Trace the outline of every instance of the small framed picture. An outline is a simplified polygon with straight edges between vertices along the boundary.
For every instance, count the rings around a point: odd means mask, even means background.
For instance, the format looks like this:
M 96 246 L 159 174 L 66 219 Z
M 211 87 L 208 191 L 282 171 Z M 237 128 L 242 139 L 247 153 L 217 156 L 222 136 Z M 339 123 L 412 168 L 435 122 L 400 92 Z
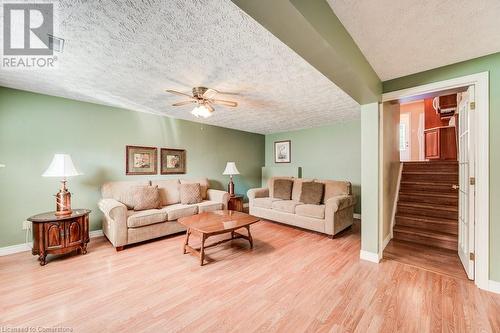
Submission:
M 186 174 L 186 150 L 181 149 L 160 148 L 160 173 L 164 175 L 167 174 Z
M 274 142 L 274 147 L 275 163 L 290 163 L 291 161 L 291 142 L 290 140 L 286 140 L 284 141 L 278 141 Z
M 130 146 L 126 146 L 126 175 L 152 175 L 157 174 L 157 147 Z

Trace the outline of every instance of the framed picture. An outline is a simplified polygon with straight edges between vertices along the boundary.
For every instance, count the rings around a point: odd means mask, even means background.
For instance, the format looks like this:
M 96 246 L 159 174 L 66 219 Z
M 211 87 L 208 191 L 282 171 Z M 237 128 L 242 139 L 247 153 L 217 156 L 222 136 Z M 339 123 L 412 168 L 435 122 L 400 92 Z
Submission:
M 150 175 L 157 174 L 157 147 L 128 146 L 126 147 L 126 175 Z
M 161 151 L 160 160 L 160 174 L 182 174 L 186 173 L 186 151 L 182 149 L 161 148 L 160 153 Z
M 291 142 L 290 140 L 286 140 L 284 141 L 278 141 L 274 142 L 274 147 L 275 163 L 290 163 L 291 161 Z

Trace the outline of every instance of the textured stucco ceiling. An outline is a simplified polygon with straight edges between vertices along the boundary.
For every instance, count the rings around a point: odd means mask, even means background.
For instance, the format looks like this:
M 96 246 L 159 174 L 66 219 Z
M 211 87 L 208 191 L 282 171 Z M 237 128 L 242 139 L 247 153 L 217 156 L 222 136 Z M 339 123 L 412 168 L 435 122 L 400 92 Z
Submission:
M 32 70 L 0 70 L 0 85 L 4 86 L 164 115 L 258 133 L 269 133 L 316 126 L 359 118 L 359 105 L 345 93 L 235 5 L 228 0 L 110 1 L 63 0 L 58 2 L 54 34 L 65 39 L 64 53 L 58 55 L 58 69 Z M 214 116 L 205 120 L 198 120 L 189 113 L 193 106 L 171 107 L 172 103 L 184 98 L 164 93 L 165 88 L 189 92 L 191 87 L 200 85 L 238 94 L 219 97 L 237 101 L 240 107 L 234 109 L 218 106 Z
M 476 1 L 466 0 L 361 0 L 357 1 L 347 0 L 328 0 L 329 4 L 355 41 L 376 72 L 383 81 L 474 58 L 500 51 L 500 0 L 480 0 Z

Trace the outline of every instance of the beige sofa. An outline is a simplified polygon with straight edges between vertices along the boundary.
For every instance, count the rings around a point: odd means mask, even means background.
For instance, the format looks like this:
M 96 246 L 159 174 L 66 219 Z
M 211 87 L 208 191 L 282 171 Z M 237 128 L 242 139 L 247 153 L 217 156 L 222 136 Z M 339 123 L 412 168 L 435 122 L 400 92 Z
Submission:
M 353 224 L 353 212 L 356 200 L 351 191 L 351 183 L 343 181 L 304 179 L 289 177 L 276 177 L 269 179 L 267 188 L 262 188 L 250 189 L 247 194 L 249 199 L 249 211 L 251 215 L 327 234 L 333 236 Z M 311 181 L 325 183 L 323 198 L 320 205 L 308 204 L 304 204 L 300 202 L 302 182 Z M 292 179 L 293 183 L 291 200 L 285 200 L 273 198 L 273 192 L 274 180 L 279 178 L 282 179 Z
M 227 209 L 229 194 L 224 191 L 209 189 L 209 184 L 207 179 L 196 180 L 168 179 L 169 180 L 123 181 L 109 182 L 104 184 L 101 189 L 102 197 L 98 205 L 104 216 L 102 223 L 102 229 L 105 235 L 119 252 L 126 245 L 184 231 L 184 227 L 177 222 L 179 218 L 196 214 L 203 212 L 223 209 Z M 159 186 L 162 208 L 137 211 L 130 209 L 133 195 L 133 188 L 146 185 Z M 203 202 L 197 204 L 185 205 L 180 203 L 179 183 L 200 182 L 202 189 Z

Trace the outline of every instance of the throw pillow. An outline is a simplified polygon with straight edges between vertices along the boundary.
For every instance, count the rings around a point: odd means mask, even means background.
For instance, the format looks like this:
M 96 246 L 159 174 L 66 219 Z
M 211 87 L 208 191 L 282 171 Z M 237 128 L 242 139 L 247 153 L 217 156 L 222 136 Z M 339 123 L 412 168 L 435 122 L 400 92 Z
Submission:
M 181 204 L 194 204 L 202 202 L 202 198 L 201 185 L 198 183 L 192 183 L 190 184 L 180 184 L 180 196 Z
M 303 182 L 302 185 L 302 191 L 300 197 L 300 202 L 304 203 L 305 204 L 312 204 L 319 205 L 321 202 L 323 195 L 324 189 L 324 185 L 323 183 L 313 182 Z
M 159 191 L 157 186 L 141 186 L 133 188 L 133 194 L 134 210 L 136 211 L 152 209 L 157 209 L 161 208 L 161 199 Z
M 289 179 L 276 179 L 275 181 L 274 179 L 273 192 L 273 197 L 276 198 L 285 200 L 289 200 L 291 199 L 292 191 L 293 180 Z
M 206 200 L 208 197 L 208 193 L 209 183 L 208 178 L 203 178 L 195 180 L 191 180 L 181 179 L 180 182 L 182 184 L 186 184 L 199 183 L 200 185 L 202 197 L 203 200 Z

